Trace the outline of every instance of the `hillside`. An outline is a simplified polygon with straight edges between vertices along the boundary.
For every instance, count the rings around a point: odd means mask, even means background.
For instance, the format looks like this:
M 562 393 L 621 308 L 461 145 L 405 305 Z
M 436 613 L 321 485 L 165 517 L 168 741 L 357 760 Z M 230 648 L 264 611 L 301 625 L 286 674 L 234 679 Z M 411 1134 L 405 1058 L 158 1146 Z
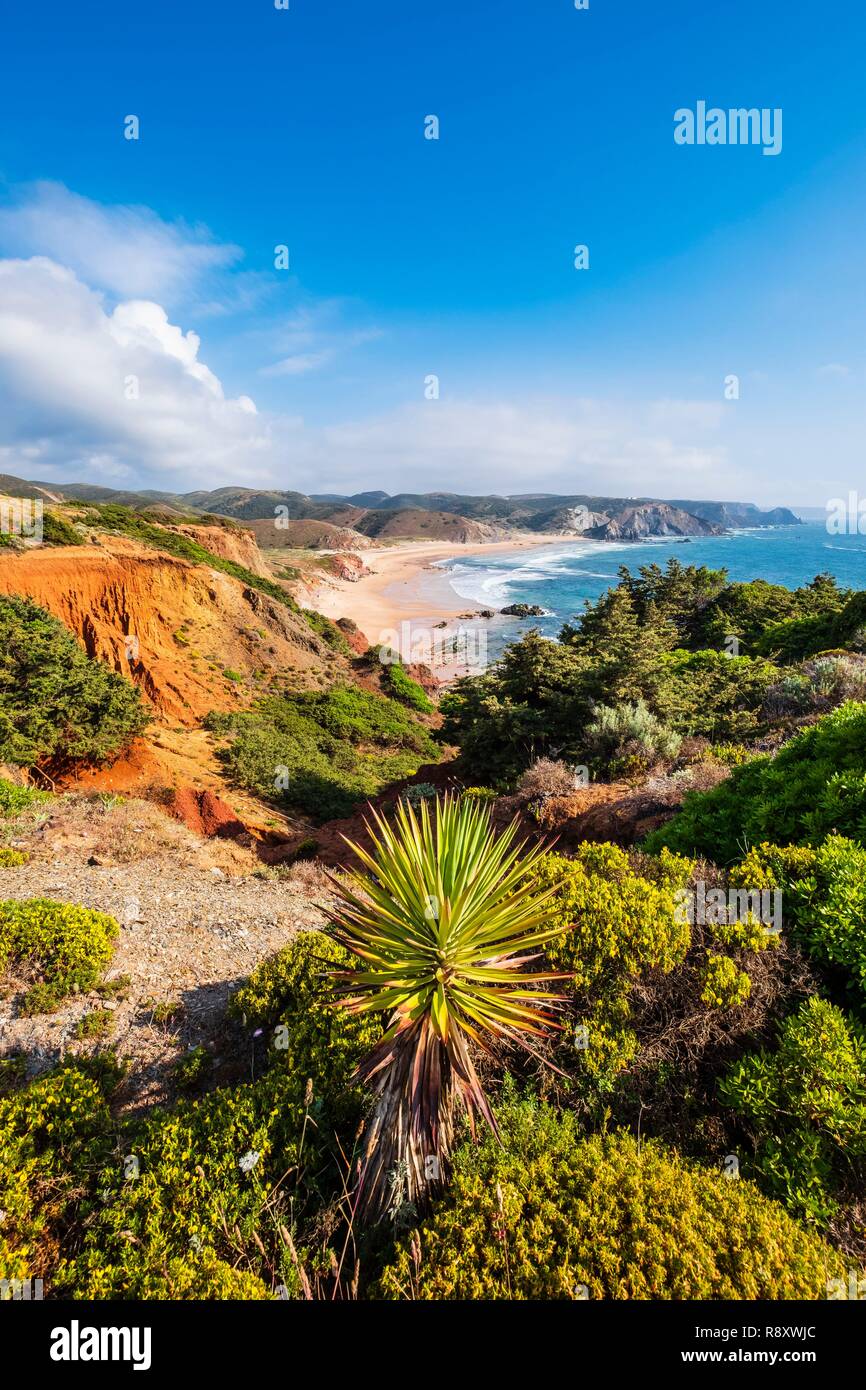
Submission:
M 369 548 L 372 542 L 370 537 L 348 526 L 340 526 L 330 522 L 311 519 L 299 520 L 289 520 L 280 525 L 275 525 L 274 518 L 249 521 L 247 525 L 261 550 L 285 549 L 340 550 Z
M 369 511 L 354 522 L 355 527 L 367 536 L 382 540 L 418 538 L 463 543 L 481 542 L 494 538 L 500 533 L 492 527 L 453 513 L 408 508 L 394 511 Z
M 388 494 L 378 489 L 343 497 L 333 494 L 307 495 L 297 491 L 227 486 L 181 494 L 153 491 L 132 492 L 76 483 L 50 485 L 9 478 L 9 495 L 31 495 L 13 488 L 53 489 L 53 495 L 86 501 L 117 502 L 143 512 L 157 503 L 181 511 L 216 514 L 242 522 L 291 522 L 315 521 L 379 538 L 456 540 L 461 543 L 493 538 L 513 531 L 583 535 L 596 540 L 640 540 L 650 536 L 685 536 L 714 535 L 729 527 L 757 527 L 799 524 L 799 518 L 785 506 L 763 510 L 751 503 L 661 499 L 652 497 L 622 498 L 576 494 L 467 495 L 445 492 Z

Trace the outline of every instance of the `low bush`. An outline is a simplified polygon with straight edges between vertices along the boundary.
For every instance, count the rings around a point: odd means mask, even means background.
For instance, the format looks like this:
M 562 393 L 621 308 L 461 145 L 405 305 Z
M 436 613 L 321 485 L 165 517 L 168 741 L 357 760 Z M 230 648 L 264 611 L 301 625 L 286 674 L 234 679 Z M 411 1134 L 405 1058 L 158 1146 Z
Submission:
M 411 678 L 399 662 L 390 662 L 382 667 L 382 683 L 387 693 L 403 703 L 422 713 L 432 713 L 435 707 L 420 684 Z
M 153 1109 L 144 1120 L 114 1120 L 108 1104 L 118 1073 L 97 1060 L 69 1062 L 0 1100 L 0 1205 L 6 1214 L 0 1233 L 0 1278 L 46 1274 L 52 1296 L 89 1299 L 264 1299 L 280 1286 L 288 1297 L 302 1297 L 316 1277 L 330 1278 L 339 1255 L 328 1244 L 336 1220 L 326 1213 L 343 1192 L 361 1111 L 361 1095 L 349 1082 L 355 1066 L 381 1027 L 378 1019 L 333 1009 L 330 975 L 349 958 L 329 937 L 309 931 L 257 969 L 233 999 L 232 1012 L 269 1035 L 271 1065 L 257 1081 L 182 1102 L 170 1110 Z
M 43 518 L 42 543 L 50 546 L 73 546 L 82 544 L 82 535 L 68 520 L 59 513 L 50 511 L 44 513 Z
M 829 1277 L 844 1277 L 844 1262 L 825 1242 L 802 1228 L 747 1181 L 731 1181 L 719 1172 L 696 1166 L 652 1140 L 640 1144 L 623 1132 L 584 1139 L 573 1116 L 530 1101 L 510 1102 L 498 1109 L 503 1144 L 489 1137 L 478 1145 L 466 1143 L 455 1155 L 452 1187 L 426 1220 L 400 1246 L 372 1292 L 388 1299 L 820 1299 L 826 1297 Z
M 50 800 L 50 794 L 34 788 L 17 784 L 6 779 L 0 778 L 0 817 L 11 819 L 34 806 L 46 803 Z
M 175 1060 L 172 1069 L 176 1084 L 183 1089 L 192 1089 L 208 1079 L 213 1067 L 213 1058 L 207 1048 L 202 1045 L 198 1045 L 189 1049 Z
M 21 867 L 27 862 L 28 854 L 9 847 L 0 847 L 0 868 L 10 868 Z
M 612 777 L 643 774 L 658 763 L 673 760 L 678 754 L 681 743 L 680 735 L 668 728 L 650 710 L 641 698 L 634 704 L 624 703 L 614 706 L 595 704 L 592 718 L 585 729 L 584 744 L 589 760 L 598 770 Z
M 250 1031 L 260 1030 L 267 1037 L 269 1059 L 291 1069 L 300 1077 L 312 1079 L 316 1094 L 336 1106 L 341 1105 L 343 1093 L 350 1089 L 350 1077 L 358 1061 L 383 1032 L 380 1018 L 367 1014 L 356 1015 L 334 1007 L 333 973 L 358 963 L 326 933 L 305 930 L 286 947 L 261 963 L 233 996 L 228 1007 L 230 1015 L 241 1020 Z
M 30 987 L 20 1001 L 21 1011 L 29 1014 L 52 1011 L 70 992 L 88 990 L 94 986 L 111 957 L 119 927 L 114 918 L 93 910 L 40 898 L 19 901 L 9 900 L 0 902 L 0 972 L 14 963 L 40 975 L 40 982 Z
M 518 781 L 517 792 L 520 797 L 530 802 L 552 797 L 569 796 L 575 791 L 576 777 L 574 769 L 565 762 L 549 758 L 541 758 L 534 761 Z
M 545 855 L 538 866 L 537 879 L 542 888 L 557 886 L 555 900 L 563 933 L 545 947 L 553 968 L 573 971 L 575 991 L 640 977 L 651 969 L 671 970 L 683 959 L 690 940 L 689 924 L 677 910 L 676 892 L 689 865 L 671 854 L 660 861 L 660 870 L 666 881 L 654 882 L 632 871 L 627 853 L 613 844 L 582 844 L 572 859 L 553 853 Z
M 688 794 L 679 813 L 669 823 L 648 837 L 643 847 L 652 852 L 664 846 L 681 853 L 697 853 L 723 865 L 739 859 L 752 846 L 767 840 L 780 844 L 819 844 L 832 830 L 866 844 L 866 703 L 847 703 L 828 714 L 787 742 L 774 758 L 764 754 L 733 770 L 729 779 L 709 791 Z
M 751 992 L 751 983 L 748 974 L 738 968 L 734 961 L 728 956 L 709 952 L 702 973 L 703 986 L 701 999 L 708 1007 L 725 1010 L 743 1004 Z
M 417 809 L 423 801 L 437 797 L 437 789 L 432 783 L 414 783 L 405 789 L 401 797 L 413 807 Z
M 763 1050 L 739 1060 L 719 1085 L 720 1100 L 743 1116 L 755 1135 L 754 1171 L 762 1186 L 798 1216 L 819 1226 L 828 1226 L 838 1206 L 833 1192 L 844 1172 L 853 1170 L 861 1192 L 866 1170 L 866 1040 L 861 1030 L 831 1003 L 814 995 L 781 1025 L 777 1051 Z
M 737 872 L 741 880 L 747 879 L 755 887 L 779 888 L 782 892 L 788 929 L 815 962 L 843 973 L 855 1006 L 866 1014 L 866 849 L 860 844 L 838 835 L 830 835 L 819 847 L 781 847 L 765 843 L 753 851 Z

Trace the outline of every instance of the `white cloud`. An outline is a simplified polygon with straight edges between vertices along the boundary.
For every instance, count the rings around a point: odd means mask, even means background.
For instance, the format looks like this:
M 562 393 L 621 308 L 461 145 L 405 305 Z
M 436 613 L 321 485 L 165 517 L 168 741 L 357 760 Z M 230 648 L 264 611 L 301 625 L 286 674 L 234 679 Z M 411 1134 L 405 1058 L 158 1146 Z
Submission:
M 350 483 L 352 492 L 361 487 L 382 487 L 390 491 L 429 490 L 520 492 L 535 490 L 618 495 L 683 495 L 693 488 L 705 497 L 732 480 L 725 452 L 715 435 L 722 420 L 713 403 L 664 401 L 638 404 L 614 400 L 527 399 L 518 404 L 478 401 L 448 402 L 441 399 L 403 408 L 371 420 L 324 429 L 321 449 L 328 466 L 328 491 Z
M 334 354 L 333 350 L 322 350 L 315 352 L 293 354 L 262 369 L 262 375 L 272 377 L 291 375 L 301 375 L 315 370 L 333 360 Z
M 147 300 L 126 301 L 108 312 L 102 298 L 69 270 L 43 257 L 0 261 L 0 439 L 8 471 L 99 480 L 103 475 L 162 481 L 169 488 L 191 479 L 227 481 L 271 477 L 275 449 L 270 422 L 258 415 L 250 397 L 226 398 L 221 383 L 199 357 L 199 337 L 171 323 L 161 305 Z
M 313 429 L 297 418 L 259 413 L 248 395 L 227 399 L 220 380 L 200 357 L 200 337 L 172 322 L 162 305 L 147 299 L 127 299 L 112 309 L 71 271 L 42 256 L 26 260 L 0 260 L 0 454 L 4 471 L 57 480 L 113 481 L 177 490 L 235 482 L 325 491 L 380 487 L 401 490 L 610 492 L 615 495 L 709 495 L 727 490 L 733 479 L 718 437 L 722 415 L 714 403 L 663 401 L 639 405 L 621 401 L 537 399 L 509 402 L 479 400 L 418 402 L 366 419 Z
M 11 204 L 0 208 L 0 247 L 10 256 L 44 255 L 75 271 L 87 283 L 124 298 L 156 298 L 170 302 L 195 294 L 207 278 L 237 265 L 243 255 L 239 247 L 217 242 L 207 228 L 163 220 L 148 207 L 129 205 L 102 205 L 69 190 L 61 183 L 43 181 L 17 187 Z
M 851 369 L 847 365 L 838 363 L 829 363 L 818 368 L 818 375 L 825 376 L 846 377 L 850 375 Z

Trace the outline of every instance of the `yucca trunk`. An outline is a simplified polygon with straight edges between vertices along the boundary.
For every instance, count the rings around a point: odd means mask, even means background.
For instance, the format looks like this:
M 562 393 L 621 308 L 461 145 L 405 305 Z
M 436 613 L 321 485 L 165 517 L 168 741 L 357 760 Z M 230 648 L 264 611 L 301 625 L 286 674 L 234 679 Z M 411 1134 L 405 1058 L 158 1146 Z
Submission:
M 453 1141 L 456 1086 L 448 1050 L 435 1035 L 426 1013 L 392 1038 L 378 1044 L 357 1070 L 358 1079 L 366 1082 L 376 1097 L 364 1129 L 355 1211 L 360 1217 L 376 1219 L 386 1213 L 394 1215 L 405 1202 L 420 1207 L 442 1182 Z

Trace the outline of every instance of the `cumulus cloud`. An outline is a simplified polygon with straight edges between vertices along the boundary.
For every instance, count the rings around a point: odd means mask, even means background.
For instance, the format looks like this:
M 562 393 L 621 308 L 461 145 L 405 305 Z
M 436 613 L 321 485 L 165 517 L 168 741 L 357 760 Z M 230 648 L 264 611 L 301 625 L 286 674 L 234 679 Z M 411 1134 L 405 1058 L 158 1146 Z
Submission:
M 274 445 L 270 423 L 258 415 L 250 397 L 227 398 L 217 377 L 199 358 L 199 337 L 173 324 L 160 304 L 146 300 L 123 301 L 109 313 L 101 296 L 82 282 L 71 270 L 43 257 L 0 261 L 0 433 L 6 470 L 53 476 L 62 467 L 64 476 L 150 478 L 172 479 L 217 478 L 223 481 L 270 477 Z
M 124 298 L 155 298 L 169 303 L 197 292 L 207 278 L 237 265 L 243 255 L 239 247 L 217 242 L 207 228 L 164 220 L 148 207 L 129 205 L 103 205 L 73 192 L 60 183 L 44 181 L 18 186 L 9 205 L 0 206 L 0 248 L 11 257 L 43 255 L 75 271 L 85 282 Z
M 176 490 L 227 483 L 354 491 L 366 485 L 390 490 L 521 491 L 608 491 L 617 495 L 709 493 L 732 480 L 718 436 L 721 416 L 715 405 L 670 401 L 644 404 L 600 400 L 426 401 L 361 420 L 313 429 L 297 418 L 259 412 L 249 395 L 227 398 L 219 379 L 201 358 L 199 335 L 174 323 L 160 304 L 148 299 L 126 299 L 112 308 L 72 271 L 45 257 L 0 261 L 0 455 L 4 471 L 53 480 L 126 481 L 128 485 Z
M 719 441 L 724 411 L 718 402 L 515 398 L 424 401 L 313 429 L 292 415 L 259 411 L 249 395 L 228 398 L 216 373 L 206 364 L 197 332 L 201 315 L 256 296 L 256 278 L 239 269 L 240 249 L 219 242 L 205 229 L 163 219 L 146 207 L 99 205 L 52 182 L 24 186 L 0 211 L 0 248 L 14 253 L 0 263 L 0 469 L 35 479 L 88 481 L 177 490 L 230 483 L 291 487 L 309 491 L 403 490 L 608 492 L 612 494 L 713 495 L 739 482 Z M 383 336 L 379 328 L 359 322 L 358 305 L 338 300 L 303 301 L 288 313 L 262 316 L 232 338 L 233 360 L 255 361 L 259 381 L 299 378 L 341 360 L 348 351 Z

